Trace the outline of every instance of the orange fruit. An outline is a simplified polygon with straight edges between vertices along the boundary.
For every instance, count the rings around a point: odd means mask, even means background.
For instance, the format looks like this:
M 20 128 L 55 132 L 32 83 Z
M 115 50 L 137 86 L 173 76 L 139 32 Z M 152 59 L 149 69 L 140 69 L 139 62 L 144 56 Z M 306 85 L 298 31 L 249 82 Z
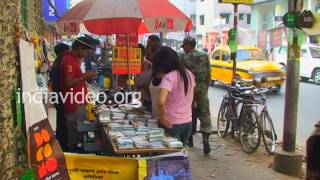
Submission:
M 58 163 L 56 159 L 54 158 L 50 158 L 45 162 L 46 164 L 46 168 L 49 172 L 53 172 L 53 171 L 57 170 Z
M 37 147 L 39 147 L 43 144 L 43 140 L 39 132 L 35 132 L 37 133 L 34 133 L 34 139 L 36 143 Z
M 48 173 L 47 174 L 47 170 L 44 163 L 41 163 L 43 164 L 39 167 L 38 171 L 38 175 L 40 178 L 44 178 Z
M 39 147 L 41 148 L 38 148 L 36 155 L 37 162 L 38 160 L 39 162 L 43 160 L 44 159 L 43 154 L 43 147 Z
M 52 149 L 50 144 L 48 142 L 44 147 L 43 153 L 46 158 L 50 157 L 52 154 Z
M 50 135 L 47 129 L 42 129 L 41 132 L 41 136 L 44 141 L 44 142 L 48 142 L 50 139 Z

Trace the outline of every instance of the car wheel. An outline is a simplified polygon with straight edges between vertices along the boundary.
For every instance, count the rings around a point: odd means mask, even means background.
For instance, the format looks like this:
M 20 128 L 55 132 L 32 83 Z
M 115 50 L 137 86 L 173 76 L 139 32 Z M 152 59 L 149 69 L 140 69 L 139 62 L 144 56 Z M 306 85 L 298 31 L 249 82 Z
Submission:
M 314 82 L 316 85 L 320 85 L 320 69 L 316 69 L 313 73 L 313 78 Z
M 309 80 L 309 78 L 305 77 L 300 77 L 302 82 L 308 82 Z

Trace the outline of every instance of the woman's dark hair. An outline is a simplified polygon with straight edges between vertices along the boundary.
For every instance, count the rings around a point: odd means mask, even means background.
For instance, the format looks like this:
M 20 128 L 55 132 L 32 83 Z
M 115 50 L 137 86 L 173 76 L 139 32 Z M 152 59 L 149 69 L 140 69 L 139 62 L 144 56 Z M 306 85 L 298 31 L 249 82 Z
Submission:
M 65 52 L 70 50 L 70 48 L 67 44 L 63 43 L 59 43 L 54 47 L 54 51 L 56 55 L 56 56 L 60 56 Z
M 64 53 L 70 50 L 70 48 L 67 44 L 61 43 L 57 44 L 54 48 L 54 51 L 57 57 L 56 58 L 54 62 L 55 63 L 60 63 L 62 59 Z
M 154 78 L 161 72 L 166 74 L 172 71 L 177 70 L 182 78 L 184 83 L 184 86 L 185 96 L 187 93 L 190 85 L 189 80 L 189 76 L 185 68 L 181 62 L 179 57 L 177 53 L 172 49 L 170 47 L 164 46 L 162 47 L 161 47 L 157 50 L 153 59 L 153 66 L 152 64 L 153 73 L 152 77 Z
M 143 46 L 145 45 L 143 45 L 140 43 L 139 42 L 138 47 L 139 49 L 140 47 L 142 56 L 145 56 L 146 50 L 147 49 Z

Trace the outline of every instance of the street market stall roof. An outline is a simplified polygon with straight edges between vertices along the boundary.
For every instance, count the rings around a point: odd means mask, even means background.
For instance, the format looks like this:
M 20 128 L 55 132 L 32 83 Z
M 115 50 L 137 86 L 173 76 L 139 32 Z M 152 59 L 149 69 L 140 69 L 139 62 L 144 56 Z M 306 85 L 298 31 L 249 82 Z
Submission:
M 65 34 L 75 34 L 79 33 L 79 26 L 82 22 L 86 29 L 93 34 L 102 35 L 115 34 L 144 33 L 167 32 L 184 31 L 189 32 L 192 28 L 192 21 L 182 12 L 167 0 L 92 0 L 84 0 L 78 4 L 57 21 L 59 27 Z

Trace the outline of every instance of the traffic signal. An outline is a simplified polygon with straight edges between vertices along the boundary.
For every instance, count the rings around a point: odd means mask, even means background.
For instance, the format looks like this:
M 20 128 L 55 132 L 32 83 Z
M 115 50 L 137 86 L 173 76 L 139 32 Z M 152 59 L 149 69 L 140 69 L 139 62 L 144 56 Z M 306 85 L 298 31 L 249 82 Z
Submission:
M 292 11 L 288 12 L 284 15 L 283 22 L 284 25 L 289 28 L 300 28 L 298 29 L 305 28 L 312 28 L 315 20 L 314 19 L 313 13 L 309 10 L 306 10 L 301 13 L 300 11 Z
M 228 41 L 228 45 L 230 49 L 231 52 L 234 53 L 237 51 L 238 44 L 237 41 L 237 29 L 235 28 L 233 28 L 229 30 L 228 35 L 229 39 Z
M 291 12 L 287 12 L 284 16 L 283 19 L 283 23 L 286 27 L 291 28 L 297 27 L 298 23 L 299 12 L 295 11 L 289 11 Z

